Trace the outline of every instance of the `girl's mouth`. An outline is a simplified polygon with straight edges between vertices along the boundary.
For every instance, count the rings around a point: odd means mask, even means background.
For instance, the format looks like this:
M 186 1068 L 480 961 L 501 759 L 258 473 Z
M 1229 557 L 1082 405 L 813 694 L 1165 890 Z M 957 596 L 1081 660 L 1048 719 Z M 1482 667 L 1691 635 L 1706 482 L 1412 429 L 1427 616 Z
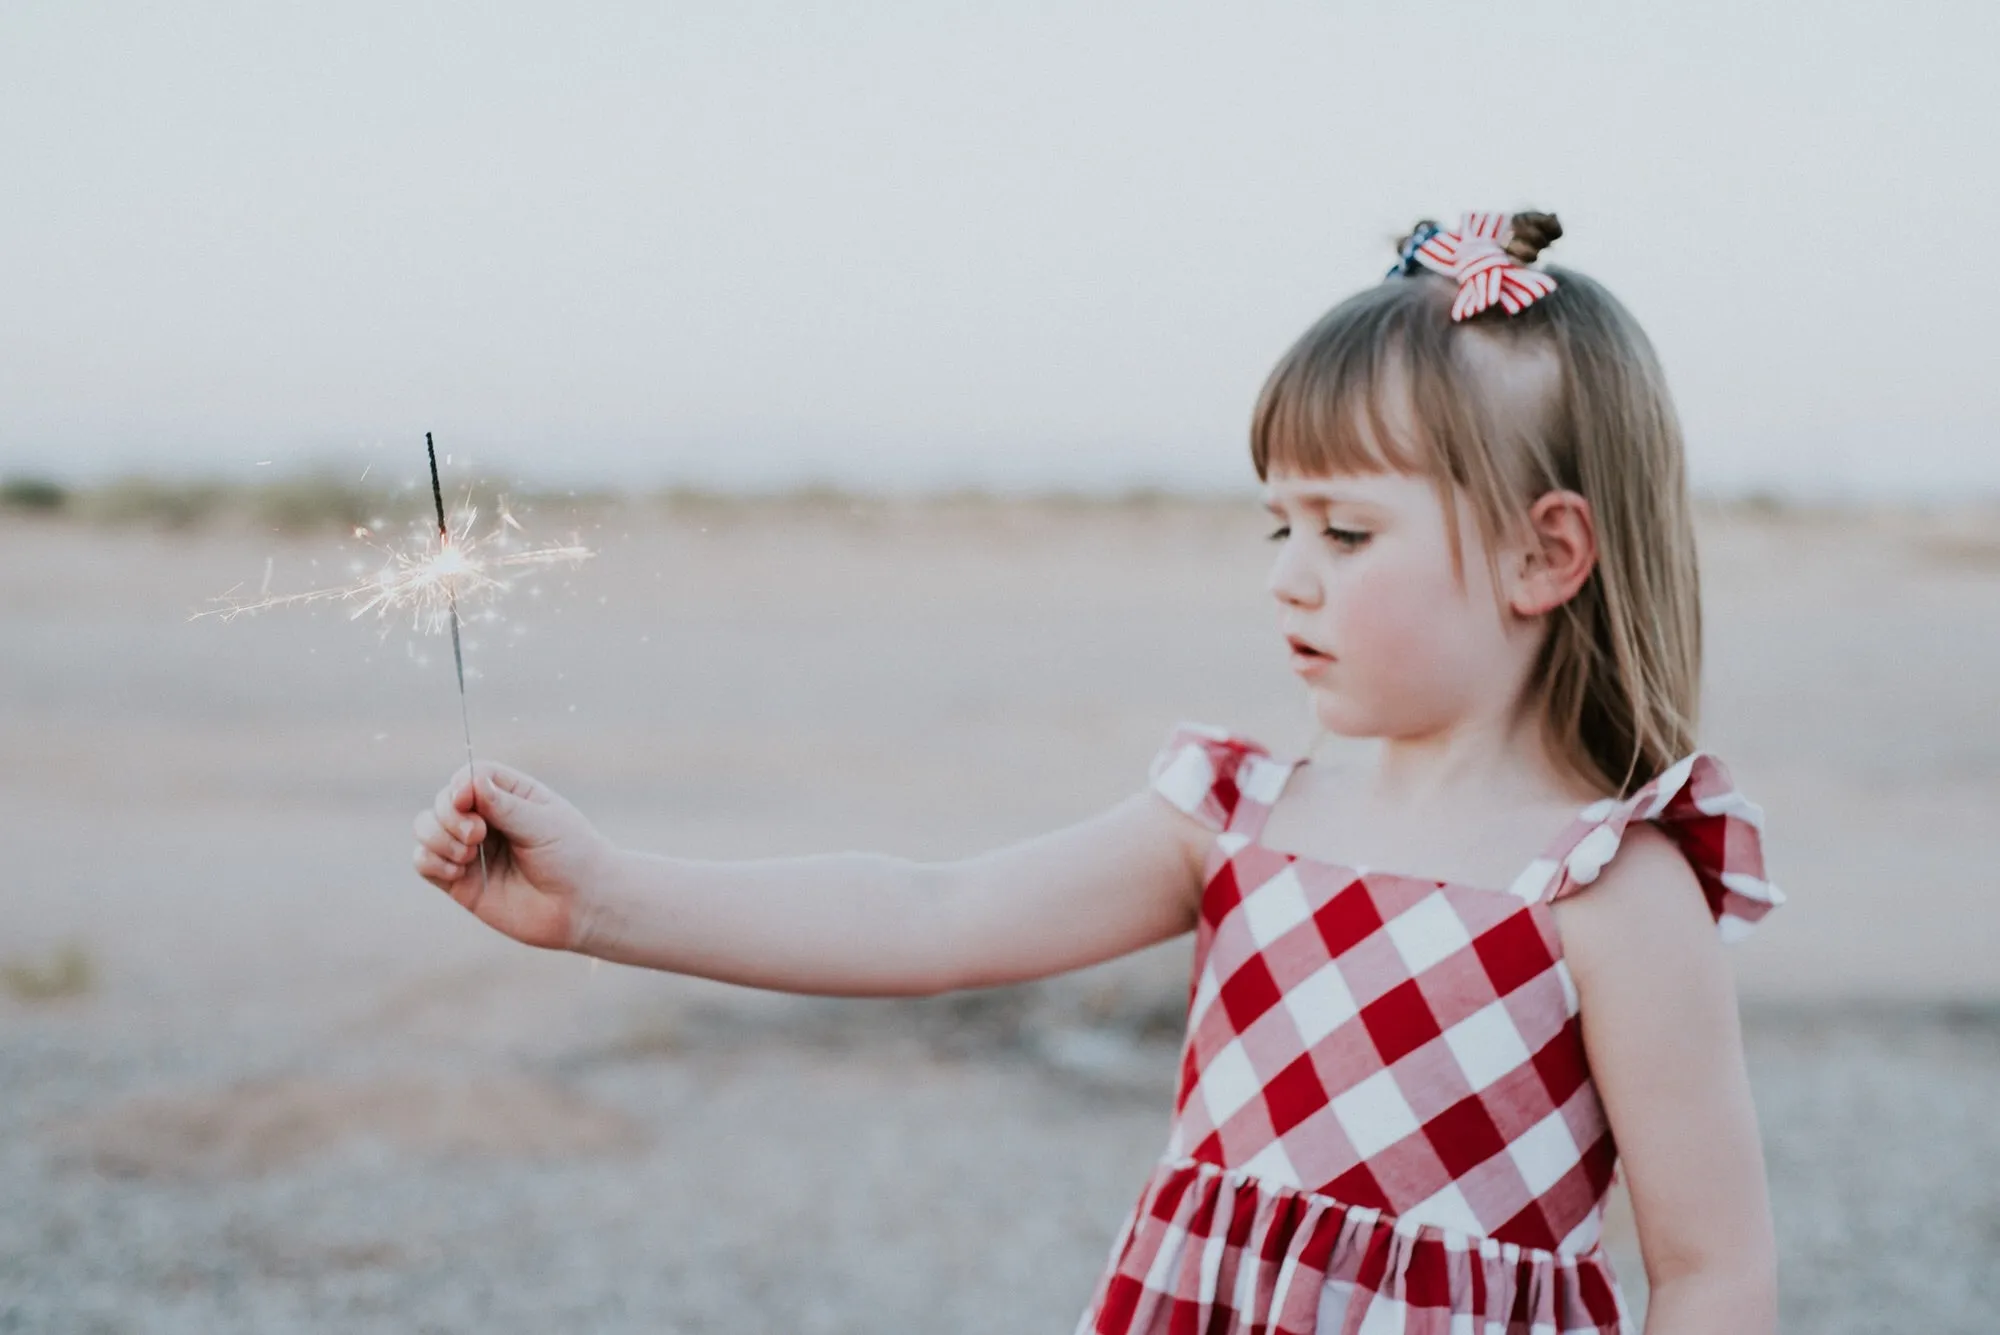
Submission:
M 1330 665 L 1334 660 L 1332 656 L 1295 637 L 1287 637 L 1293 670 L 1302 675 L 1312 675 Z

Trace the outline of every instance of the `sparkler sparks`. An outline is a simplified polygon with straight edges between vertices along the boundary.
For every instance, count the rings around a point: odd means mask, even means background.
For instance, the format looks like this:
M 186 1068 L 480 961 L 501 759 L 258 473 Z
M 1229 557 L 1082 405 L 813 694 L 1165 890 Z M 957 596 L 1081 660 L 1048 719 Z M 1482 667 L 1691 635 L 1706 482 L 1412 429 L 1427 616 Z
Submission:
M 473 533 L 479 515 L 475 507 L 462 507 L 443 531 L 425 525 L 400 547 L 377 541 L 369 528 L 357 528 L 354 535 L 382 558 L 378 570 L 349 584 L 286 594 L 269 594 L 269 571 L 257 596 L 243 598 L 235 588 L 213 599 L 217 606 L 194 614 L 194 619 L 215 617 L 225 621 L 278 608 L 325 603 L 353 603 L 350 619 L 408 613 L 412 630 L 429 635 L 449 630 L 454 600 L 461 605 L 489 602 L 508 591 L 515 573 L 567 563 L 578 564 L 596 554 L 578 543 L 532 547 L 515 547 L 523 528 L 502 502 L 490 530 L 479 536 Z

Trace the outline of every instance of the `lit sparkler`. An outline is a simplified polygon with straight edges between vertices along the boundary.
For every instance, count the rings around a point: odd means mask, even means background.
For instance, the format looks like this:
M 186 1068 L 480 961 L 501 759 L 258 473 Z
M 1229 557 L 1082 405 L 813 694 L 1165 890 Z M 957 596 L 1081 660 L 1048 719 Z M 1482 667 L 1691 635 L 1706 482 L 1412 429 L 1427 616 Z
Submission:
M 235 588 L 212 600 L 219 606 L 193 614 L 195 619 L 215 617 L 225 621 L 277 608 L 324 603 L 353 603 L 350 619 L 410 613 L 412 630 L 428 634 L 442 633 L 452 625 L 454 605 L 482 602 L 507 591 L 512 572 L 590 559 L 596 553 L 575 543 L 514 550 L 509 545 L 522 527 L 502 504 L 493 530 L 481 536 L 472 532 L 479 514 L 471 506 L 460 510 L 455 525 L 429 529 L 407 546 L 397 547 L 373 541 L 373 533 L 362 527 L 354 535 L 383 557 L 382 565 L 370 575 L 349 584 L 288 594 L 269 594 L 269 572 L 256 597 L 242 597 Z
M 469 505 L 461 509 L 455 525 L 447 519 L 432 436 L 425 435 L 437 525 L 404 547 L 376 543 L 367 527 L 355 529 L 355 536 L 383 555 L 383 564 L 370 576 L 345 585 L 287 594 L 270 595 L 270 564 L 257 597 L 240 598 L 233 589 L 213 600 L 220 606 L 195 614 L 195 619 L 214 616 L 226 621 L 275 608 L 324 603 L 352 603 L 351 619 L 409 612 L 413 630 L 426 634 L 450 630 L 469 774 L 473 763 L 461 636 L 460 603 L 486 601 L 508 590 L 510 573 L 590 559 L 595 553 L 578 543 L 513 549 L 514 536 L 523 530 L 501 500 L 493 529 L 482 537 L 472 533 L 479 513 Z M 487 875 L 483 843 L 480 850 L 483 894 Z

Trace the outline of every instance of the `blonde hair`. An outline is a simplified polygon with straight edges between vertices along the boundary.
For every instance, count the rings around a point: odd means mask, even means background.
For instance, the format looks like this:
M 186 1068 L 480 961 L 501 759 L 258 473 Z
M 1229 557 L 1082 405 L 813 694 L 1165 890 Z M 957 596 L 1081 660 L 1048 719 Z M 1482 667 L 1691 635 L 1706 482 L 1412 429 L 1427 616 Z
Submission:
M 1626 796 L 1694 748 L 1701 652 L 1698 569 L 1678 421 L 1654 349 L 1634 319 L 1606 289 L 1580 273 L 1552 268 L 1556 290 L 1513 316 L 1496 309 L 1458 324 L 1448 318 L 1455 284 L 1438 274 L 1397 274 L 1338 305 L 1305 333 L 1272 370 L 1254 411 L 1250 451 L 1260 480 L 1275 467 L 1307 476 L 1390 471 L 1429 476 L 1444 501 L 1454 560 L 1464 570 L 1455 499 L 1467 498 L 1490 554 L 1523 521 L 1528 504 L 1549 490 L 1573 490 L 1587 499 L 1595 521 L 1599 559 L 1582 588 L 1554 614 L 1530 683 L 1541 702 L 1551 753 L 1592 784 Z

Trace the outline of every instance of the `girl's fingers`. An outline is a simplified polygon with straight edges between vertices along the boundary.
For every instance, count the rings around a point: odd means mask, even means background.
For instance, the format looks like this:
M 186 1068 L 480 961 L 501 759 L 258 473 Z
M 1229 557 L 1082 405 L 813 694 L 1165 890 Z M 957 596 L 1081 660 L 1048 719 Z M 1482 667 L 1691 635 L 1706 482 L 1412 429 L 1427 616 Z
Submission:
M 420 847 L 447 861 L 464 864 L 473 856 L 474 846 L 455 838 L 440 827 L 436 815 L 430 811 L 419 812 L 414 824 L 414 832 Z
M 469 812 L 473 810 L 475 803 L 472 769 L 468 766 L 456 771 L 440 796 L 443 801 L 447 792 L 454 809 L 460 812 Z
M 440 828 L 445 834 L 466 844 L 475 844 L 483 840 L 485 834 L 484 823 L 480 817 L 468 814 L 457 805 L 461 793 L 456 780 L 438 793 L 431 812 Z M 470 786 L 463 790 L 469 802 Z
M 413 853 L 413 862 L 418 873 L 425 879 L 442 889 L 447 889 L 463 875 L 465 869 L 460 865 L 441 858 L 427 848 L 420 846 Z

